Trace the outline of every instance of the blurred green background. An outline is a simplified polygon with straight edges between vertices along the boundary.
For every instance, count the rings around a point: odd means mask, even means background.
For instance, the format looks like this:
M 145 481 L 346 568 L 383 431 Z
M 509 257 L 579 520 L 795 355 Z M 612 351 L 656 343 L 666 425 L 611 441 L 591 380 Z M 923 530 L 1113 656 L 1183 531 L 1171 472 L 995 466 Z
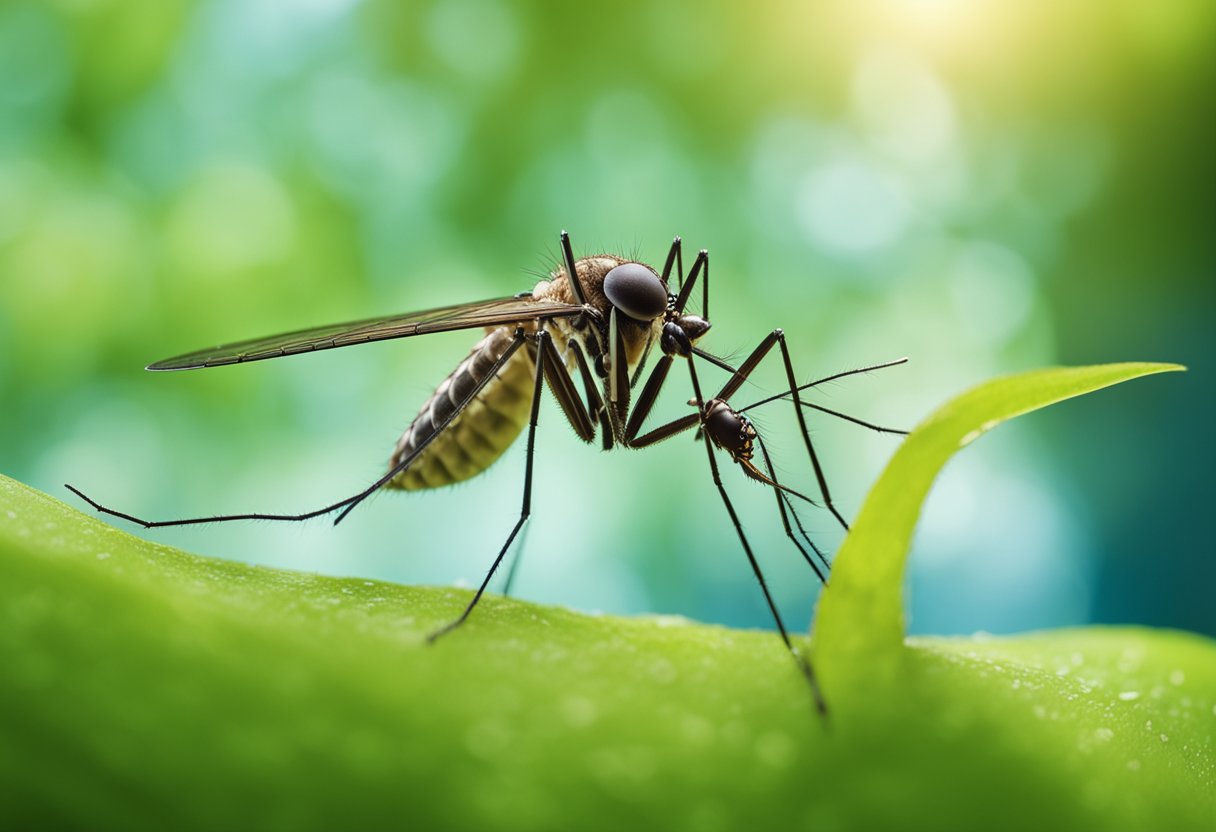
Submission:
M 818 401 L 880 423 L 909 428 L 946 397 L 995 374 L 1048 365 L 1143 359 L 1186 362 L 1192 372 L 1105 392 L 1006 427 L 956 460 L 932 496 L 912 560 L 911 627 L 916 632 L 999 632 L 1091 622 L 1136 622 L 1216 633 L 1216 560 L 1207 516 L 1216 480 L 1216 325 L 1216 5 L 1205 1 L 976 2 L 957 0 L 689 5 L 631 2 L 597 5 L 455 0 L 426 3 L 383 0 L 5 1 L 0 22 L 0 470 L 62 498 L 67 481 L 122 509 L 158 518 L 241 510 L 305 510 L 353 492 L 381 473 L 391 445 L 433 387 L 464 355 L 474 335 L 451 334 L 203 372 L 149 375 L 146 362 L 224 340 L 518 292 L 553 265 L 558 230 L 570 229 L 578 255 L 613 249 L 660 262 L 673 235 L 713 252 L 710 350 L 738 356 L 780 325 L 804 379 L 907 354 L 910 365 L 830 386 Z M 548 400 L 537 450 L 536 507 L 516 588 L 522 597 L 614 612 L 659 611 L 737 625 L 772 626 L 708 477 L 702 449 L 686 437 L 640 452 L 583 448 Z M 145 534 L 193 551 L 300 569 L 418 583 L 477 583 L 517 514 L 524 454 L 517 446 L 485 477 L 438 493 L 380 495 L 341 525 L 235 524 Z M 806 626 L 816 583 L 783 536 L 771 494 L 728 469 L 728 482 L 792 626 Z M 896 441 L 823 416 L 811 420 L 838 505 L 851 517 Z M 814 487 L 787 409 L 770 404 L 758 420 L 791 484 Z M 807 511 L 807 525 L 830 550 L 841 538 L 825 512 Z M 740 403 L 778 388 L 776 365 L 737 395 Z M 676 375 L 661 412 L 685 413 L 688 381 Z

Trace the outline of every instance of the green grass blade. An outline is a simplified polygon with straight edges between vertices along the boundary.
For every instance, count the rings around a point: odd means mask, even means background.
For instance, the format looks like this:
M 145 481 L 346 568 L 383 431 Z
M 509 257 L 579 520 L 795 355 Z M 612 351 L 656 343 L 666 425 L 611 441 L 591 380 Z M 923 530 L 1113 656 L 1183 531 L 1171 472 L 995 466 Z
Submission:
M 815 653 L 829 663 L 839 653 L 863 654 L 873 661 L 897 653 L 903 642 L 902 582 L 910 542 L 924 500 L 939 471 L 954 454 L 1003 421 L 1064 400 L 1142 376 L 1186 369 L 1180 365 L 1160 363 L 1124 363 L 1072 368 L 1051 368 L 995 379 L 958 396 L 932 414 L 907 437 L 868 496 L 833 566 L 830 589 L 821 597 L 815 624 Z

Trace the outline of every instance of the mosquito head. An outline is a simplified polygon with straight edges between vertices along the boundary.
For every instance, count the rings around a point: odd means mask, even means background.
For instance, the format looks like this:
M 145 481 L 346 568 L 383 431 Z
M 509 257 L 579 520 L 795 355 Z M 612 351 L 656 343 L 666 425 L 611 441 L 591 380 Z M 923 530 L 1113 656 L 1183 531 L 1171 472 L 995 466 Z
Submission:
M 727 452 L 734 459 L 750 459 L 752 455 L 752 446 L 757 433 L 749 419 L 736 411 L 722 399 L 712 399 L 705 403 L 705 414 L 704 429 L 716 446 Z
M 612 305 L 634 320 L 648 323 L 662 316 L 668 307 L 668 293 L 658 275 L 650 268 L 640 263 L 626 262 L 611 269 L 605 276 L 603 282 L 603 292 Z

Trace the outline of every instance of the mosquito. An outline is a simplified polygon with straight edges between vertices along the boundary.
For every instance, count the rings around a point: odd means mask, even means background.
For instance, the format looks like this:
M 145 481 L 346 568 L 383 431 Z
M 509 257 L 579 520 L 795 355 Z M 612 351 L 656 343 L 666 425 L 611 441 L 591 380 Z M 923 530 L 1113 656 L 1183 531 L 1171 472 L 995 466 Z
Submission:
M 811 498 L 780 483 L 767 448 L 745 411 L 779 399 L 791 402 L 824 505 L 846 531 L 849 527 L 834 504 L 806 424 L 804 409 L 818 410 L 881 432 L 901 434 L 803 400 L 800 393 L 837 378 L 904 363 L 904 358 L 799 385 L 782 329 L 773 329 L 737 367 L 696 345 L 709 330 L 709 258 L 707 250 L 699 251 L 685 280 L 681 237 L 674 238 L 661 270 L 625 257 L 605 253 L 575 260 L 568 233 L 560 233 L 561 264 L 531 290 L 507 297 L 405 314 L 311 328 L 199 350 L 150 364 L 148 371 L 174 371 L 237 364 L 365 343 L 455 330 L 484 329 L 486 334 L 427 400 L 395 446 L 386 473 L 362 491 L 318 509 L 296 514 L 248 513 L 152 521 L 106 507 L 71 485 L 65 486 L 99 512 L 150 528 L 243 520 L 301 521 L 334 513 L 336 525 L 369 496 L 383 488 L 419 491 L 465 481 L 490 467 L 527 427 L 525 469 L 520 514 L 471 600 L 456 619 L 427 636 L 430 643 L 467 621 L 531 514 L 534 453 L 541 392 L 547 387 L 579 439 L 591 445 L 599 437 L 602 448 L 642 448 L 696 428 L 706 450 L 710 472 L 784 644 L 805 678 L 820 714 L 828 712 L 811 663 L 793 644 L 721 477 L 715 449 L 724 452 L 748 477 L 772 488 L 786 534 L 825 584 L 830 564 L 797 518 L 793 498 L 816 505 Z M 693 393 L 692 413 L 641 432 L 677 360 L 684 359 Z M 729 401 L 777 346 L 789 388 L 738 410 Z M 729 378 L 713 397 L 704 394 L 694 358 L 728 371 Z M 700 315 L 685 311 L 699 281 L 701 289 Z M 647 372 L 647 362 L 657 345 L 659 356 Z M 762 470 L 752 459 L 758 446 L 764 465 Z M 674 268 L 677 281 L 674 292 L 668 283 Z M 507 591 L 519 556 L 507 574 Z

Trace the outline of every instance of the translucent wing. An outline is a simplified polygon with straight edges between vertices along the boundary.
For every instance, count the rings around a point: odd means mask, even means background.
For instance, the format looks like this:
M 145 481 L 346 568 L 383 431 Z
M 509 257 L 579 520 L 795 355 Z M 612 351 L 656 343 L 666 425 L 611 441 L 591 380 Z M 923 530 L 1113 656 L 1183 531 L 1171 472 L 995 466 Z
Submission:
M 425 311 L 317 327 L 213 347 L 156 362 L 148 366 L 148 370 L 181 370 L 226 365 L 266 359 L 375 341 L 439 332 L 499 325 L 523 324 L 546 318 L 570 317 L 581 312 L 581 306 L 534 300 L 530 294 L 442 307 Z

